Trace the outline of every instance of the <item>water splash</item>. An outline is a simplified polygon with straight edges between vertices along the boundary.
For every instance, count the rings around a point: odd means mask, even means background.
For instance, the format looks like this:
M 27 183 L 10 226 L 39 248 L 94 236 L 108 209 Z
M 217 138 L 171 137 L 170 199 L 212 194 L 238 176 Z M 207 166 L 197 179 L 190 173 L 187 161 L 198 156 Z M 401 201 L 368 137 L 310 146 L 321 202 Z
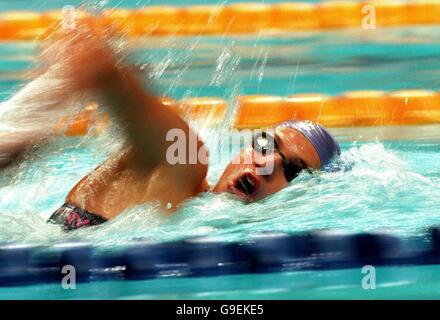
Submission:
M 162 241 L 197 235 L 216 235 L 229 239 L 243 239 L 255 232 L 268 230 L 293 232 L 327 228 L 334 228 L 352 231 L 365 231 L 383 229 L 408 235 L 420 233 L 428 226 L 439 223 L 440 191 L 439 145 L 420 142 L 379 143 L 346 143 L 343 147 L 342 163 L 347 170 L 313 175 L 302 174 L 286 189 L 260 202 L 246 205 L 228 195 L 205 194 L 190 200 L 172 217 L 166 218 L 154 204 L 139 206 L 126 211 L 115 219 L 103 225 L 66 234 L 57 226 L 47 225 L 46 220 L 63 202 L 66 195 L 74 184 L 110 155 L 118 152 L 123 142 L 116 127 L 101 136 L 55 141 L 50 145 L 30 154 L 23 163 L 0 173 L 0 240 L 45 243 L 77 237 L 85 238 L 98 245 L 110 246 L 127 242 L 140 237 Z M 401 78 L 423 88 L 435 86 L 425 72 L 439 71 L 438 59 L 431 60 L 431 56 L 437 56 L 438 46 L 431 46 L 433 30 L 429 30 L 410 47 L 424 49 L 418 63 L 426 62 L 417 70 L 410 70 L 397 79 L 395 75 L 401 63 L 409 59 L 401 51 L 401 44 L 405 34 L 389 32 L 386 45 L 381 45 L 379 39 L 372 36 L 363 43 L 355 32 L 315 34 L 305 33 L 276 38 L 256 36 L 242 38 L 212 37 L 178 38 L 174 37 L 152 38 L 140 44 L 139 48 L 143 53 L 136 62 L 155 61 L 151 77 L 163 88 L 163 92 L 177 99 L 188 96 L 220 96 L 229 100 L 233 106 L 233 99 L 239 94 L 263 93 L 284 95 L 296 92 L 318 91 L 334 94 L 343 90 L 408 87 L 408 82 L 400 83 Z M 217 132 L 204 128 L 201 132 L 210 150 L 214 149 L 221 139 Z M 213 185 L 226 164 L 227 158 L 222 163 L 212 162 L 207 179 Z M 337 52 L 329 56 L 329 45 L 336 46 Z M 226 118 L 223 127 L 231 124 Z M 374 49 L 364 50 L 366 44 Z M 229 116 L 237 110 L 230 108 Z M 391 61 L 392 56 L 402 57 Z M 347 67 L 341 72 L 341 66 Z
M 81 178 L 110 154 L 117 151 L 113 132 L 94 139 L 82 140 L 74 147 L 62 147 L 65 142 L 60 141 L 36 154 L 18 168 L 12 168 L 1 176 L 0 191 L 2 195 L 0 199 L 0 241 L 28 241 L 44 243 L 78 237 L 91 241 L 97 245 L 112 246 L 129 242 L 138 237 L 161 241 L 201 235 L 214 235 L 229 239 L 244 239 L 255 232 L 272 231 L 298 232 L 324 228 L 333 228 L 352 231 L 386 230 L 411 235 L 424 231 L 425 227 L 440 222 L 437 210 L 440 205 L 440 168 L 431 171 L 429 175 L 424 174 L 423 169 L 440 160 L 440 155 L 434 152 L 439 145 L 426 146 L 418 152 L 417 145 L 411 147 L 397 144 L 384 145 L 380 143 L 344 144 L 341 162 L 345 164 L 345 170 L 330 173 L 302 174 L 291 183 L 289 187 L 274 195 L 259 202 L 246 205 L 228 194 L 205 194 L 187 201 L 175 215 L 166 218 L 154 203 L 132 208 L 106 224 L 65 234 L 58 227 L 46 224 L 47 217 L 60 205 L 70 188 Z M 224 158 L 222 163 L 211 163 L 208 179 L 211 184 L 215 182 L 229 159 Z M 204 138 L 209 148 L 215 148 L 216 131 L 204 131 Z M 412 166 L 415 161 L 419 163 L 418 167 Z M 111 149 L 102 148 L 103 144 Z M 64 155 L 60 156 L 60 149 Z

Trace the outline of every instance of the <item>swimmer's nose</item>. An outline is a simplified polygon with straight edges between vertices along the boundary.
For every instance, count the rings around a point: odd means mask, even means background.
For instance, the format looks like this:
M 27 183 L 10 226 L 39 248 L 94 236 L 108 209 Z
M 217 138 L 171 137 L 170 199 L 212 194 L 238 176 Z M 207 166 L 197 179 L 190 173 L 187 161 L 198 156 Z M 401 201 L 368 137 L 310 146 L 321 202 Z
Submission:
M 263 155 L 262 154 L 258 152 L 254 152 L 254 154 L 253 161 L 256 167 L 265 167 L 267 163 L 267 156 Z
M 251 164 L 258 168 L 264 168 L 268 167 L 268 165 L 276 163 L 278 155 L 277 153 L 266 154 L 262 154 L 261 152 L 256 151 L 251 147 L 246 149 L 245 148 L 245 152 L 243 154 L 243 159 L 247 159 L 247 161 L 251 161 L 250 165 Z
M 278 163 L 281 158 L 277 152 L 276 154 L 276 152 L 264 155 L 263 154 L 259 152 L 255 152 L 253 160 L 254 164 L 257 168 L 267 168 L 274 167 Z
M 253 165 L 257 167 L 264 167 L 266 164 L 266 156 L 257 151 L 256 151 L 251 147 L 247 147 L 242 154 L 242 160 L 246 162 L 243 163 Z

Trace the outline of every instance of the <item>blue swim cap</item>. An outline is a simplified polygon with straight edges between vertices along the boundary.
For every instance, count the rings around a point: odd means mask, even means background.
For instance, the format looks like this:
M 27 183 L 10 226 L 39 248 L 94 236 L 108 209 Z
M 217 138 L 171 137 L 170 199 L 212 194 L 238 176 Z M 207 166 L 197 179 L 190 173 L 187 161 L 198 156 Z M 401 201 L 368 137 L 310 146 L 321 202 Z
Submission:
M 340 155 L 341 153 L 340 147 L 338 143 L 330 133 L 321 125 L 317 123 L 310 121 L 300 121 L 294 120 L 281 123 L 279 126 L 284 126 L 289 127 L 298 131 L 309 140 L 316 150 L 319 156 L 321 163 L 321 167 L 323 168 L 330 163 L 333 158 Z

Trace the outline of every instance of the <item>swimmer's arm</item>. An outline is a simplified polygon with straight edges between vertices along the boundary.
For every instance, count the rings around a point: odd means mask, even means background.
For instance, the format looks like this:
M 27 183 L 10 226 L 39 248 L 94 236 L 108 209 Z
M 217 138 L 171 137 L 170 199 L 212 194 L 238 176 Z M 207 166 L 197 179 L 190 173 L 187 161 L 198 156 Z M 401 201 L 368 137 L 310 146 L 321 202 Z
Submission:
M 63 47 L 63 55 L 48 55 L 49 60 L 60 59 L 60 63 L 63 67 L 63 74 L 74 83 L 73 92 L 91 91 L 104 101 L 103 106 L 108 108 L 125 126 L 127 135 L 138 153 L 142 157 L 144 167 L 153 167 L 160 164 L 166 164 L 166 151 L 172 143 L 166 141 L 167 133 L 171 130 L 182 130 L 187 138 L 191 131 L 187 123 L 178 115 L 170 109 L 165 107 L 155 95 L 146 90 L 131 68 L 121 62 L 120 59 L 106 39 L 95 35 L 91 30 L 78 27 L 72 34 L 67 34 L 62 37 L 61 43 L 56 43 L 54 47 L 59 49 Z M 203 143 L 197 139 L 197 150 L 203 147 Z
M 141 153 L 147 165 L 152 166 L 167 163 L 166 155 L 168 148 L 175 141 L 166 141 L 167 134 L 172 130 L 178 130 L 184 133 L 187 142 L 190 134 L 194 134 L 187 123 L 177 114 L 162 104 L 158 98 L 143 88 L 143 86 L 131 70 L 127 69 L 114 69 L 109 71 L 109 73 L 102 77 L 103 81 L 99 85 L 100 91 L 105 99 L 105 103 L 126 126 L 128 135 L 135 147 L 137 151 Z M 199 148 L 204 148 L 203 143 L 197 138 L 196 150 L 198 154 Z M 186 152 L 187 156 L 189 151 L 189 143 L 185 143 Z M 198 158 L 196 165 L 201 165 Z
M 9 165 L 23 153 L 35 140 L 35 136 L 39 134 L 38 132 L 25 131 L 27 132 L 0 133 L 0 168 L 3 168 Z
M 0 132 L 0 170 L 10 165 L 17 160 L 32 147 L 36 147 L 42 145 L 46 143 L 50 137 L 55 135 L 55 131 L 49 134 L 50 131 L 48 130 L 42 125 L 40 128 L 17 130 L 10 132 Z
M 13 162 L 32 146 L 41 144 L 45 142 L 50 138 L 61 133 L 53 129 L 58 120 L 70 110 L 75 108 L 75 104 L 69 104 L 68 101 L 71 97 L 70 86 L 67 79 L 61 80 L 55 76 L 50 68 L 46 72 L 27 84 L 12 97 L 7 101 L 0 104 L 0 113 L 1 125 L 8 127 L 7 131 L 0 131 L 0 168 L 4 168 Z

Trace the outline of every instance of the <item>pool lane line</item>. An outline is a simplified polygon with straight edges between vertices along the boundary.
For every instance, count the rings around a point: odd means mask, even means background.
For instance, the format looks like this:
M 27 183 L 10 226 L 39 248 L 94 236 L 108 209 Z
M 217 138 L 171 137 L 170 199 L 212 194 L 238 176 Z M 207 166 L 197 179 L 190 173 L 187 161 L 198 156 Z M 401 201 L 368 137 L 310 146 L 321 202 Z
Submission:
M 440 124 L 440 92 L 417 89 L 390 92 L 378 91 L 350 91 L 338 96 L 329 96 L 321 94 L 300 94 L 285 96 L 258 95 L 238 96 L 231 105 L 236 111 L 233 116 L 232 127 L 239 130 L 269 127 L 281 122 L 291 120 L 309 120 L 318 122 L 330 128 L 390 126 L 407 126 Z M 179 101 L 165 96 L 161 101 L 167 107 L 173 110 L 189 121 L 208 121 L 213 126 L 224 123 L 230 113 L 228 112 L 229 104 L 225 99 L 214 97 L 201 97 L 187 98 Z M 72 118 L 64 118 L 55 125 L 56 130 L 68 136 L 81 136 L 91 133 L 98 134 L 107 128 L 111 122 L 108 115 L 100 111 L 97 103 L 89 103 L 85 109 Z
M 405 238 L 386 233 L 375 232 L 369 233 L 350 233 L 328 230 L 318 230 L 313 232 L 292 234 L 267 232 L 256 234 L 247 240 L 233 242 L 211 237 L 197 237 L 168 242 L 155 242 L 148 240 L 137 239 L 128 244 L 105 251 L 88 242 L 73 240 L 45 246 L 40 246 L 33 244 L 16 244 L 12 243 L 0 245 L 0 287 L 58 283 L 74 270 L 76 282 L 89 282 L 111 280 L 135 280 L 192 277 L 207 277 L 231 275 L 330 270 L 359 269 L 359 277 L 363 267 L 406 267 L 440 264 L 440 227 L 432 227 L 428 234 L 422 237 Z
M 111 31 L 128 36 L 165 35 L 227 35 L 285 31 L 312 30 L 343 28 L 357 28 L 370 29 L 394 26 L 429 25 L 440 24 L 440 2 L 433 0 L 419 0 L 407 1 L 385 0 L 376 0 L 372 1 L 324 1 L 313 3 L 291 2 L 269 4 L 259 3 L 239 3 L 219 6 L 215 5 L 201 5 L 183 7 L 171 6 L 150 6 L 134 9 L 115 8 L 111 9 L 104 9 L 100 14 L 93 14 L 81 8 L 75 9 L 74 14 L 76 21 L 91 23 L 101 30 Z M 65 10 L 52 10 L 47 12 L 24 11 L 13 11 L 0 13 L 0 40 L 31 40 L 45 38 L 55 26 L 59 25 L 65 15 Z

